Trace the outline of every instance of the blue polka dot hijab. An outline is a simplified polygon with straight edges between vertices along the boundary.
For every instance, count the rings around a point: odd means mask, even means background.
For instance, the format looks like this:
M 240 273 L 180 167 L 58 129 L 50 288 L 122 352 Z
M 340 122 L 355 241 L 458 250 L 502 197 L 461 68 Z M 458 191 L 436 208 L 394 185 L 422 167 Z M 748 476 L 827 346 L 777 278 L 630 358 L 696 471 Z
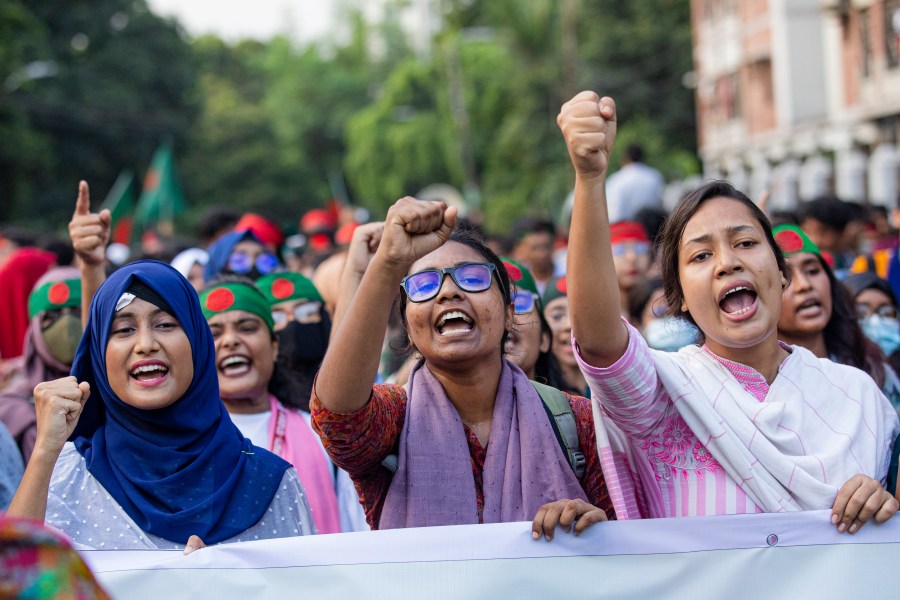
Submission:
M 99 289 L 91 302 L 89 319 L 74 359 L 71 374 L 91 385 L 91 393 L 72 438 L 88 469 L 143 531 L 183 545 L 195 533 L 208 544 L 226 540 L 257 524 L 269 506 L 289 464 L 266 450 L 253 446 L 232 423 L 219 397 L 214 342 L 194 289 L 176 269 L 157 261 L 137 261 L 117 270 Z M 127 405 L 111 390 L 106 371 L 106 349 L 112 322 L 123 294 L 133 293 L 171 311 L 191 343 L 194 378 L 182 397 L 163 409 L 144 410 Z

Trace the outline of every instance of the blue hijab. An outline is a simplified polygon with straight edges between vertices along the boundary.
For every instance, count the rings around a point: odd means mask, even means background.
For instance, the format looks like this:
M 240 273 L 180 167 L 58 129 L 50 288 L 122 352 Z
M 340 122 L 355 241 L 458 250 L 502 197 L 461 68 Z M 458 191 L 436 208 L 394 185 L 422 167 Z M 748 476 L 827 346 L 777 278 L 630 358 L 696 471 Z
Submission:
M 256 242 L 263 246 L 264 245 L 250 230 L 236 232 L 230 232 L 221 236 L 207 248 L 209 259 L 204 268 L 204 282 L 209 282 L 221 273 L 228 266 L 230 258 L 235 246 L 239 243 L 248 240 Z
M 266 450 L 252 446 L 231 421 L 219 396 L 213 339 L 193 287 L 173 267 L 157 261 L 137 261 L 117 270 L 98 290 L 91 302 L 86 330 L 77 349 L 71 372 L 79 381 L 88 381 L 92 392 L 71 438 L 91 473 L 143 531 L 183 545 L 193 533 L 209 544 L 226 540 L 257 524 L 269 506 L 289 464 Z M 119 297 L 136 281 L 147 285 L 167 302 L 191 343 L 194 377 L 184 396 L 166 408 L 143 410 L 125 404 L 111 389 L 106 372 L 106 346 Z

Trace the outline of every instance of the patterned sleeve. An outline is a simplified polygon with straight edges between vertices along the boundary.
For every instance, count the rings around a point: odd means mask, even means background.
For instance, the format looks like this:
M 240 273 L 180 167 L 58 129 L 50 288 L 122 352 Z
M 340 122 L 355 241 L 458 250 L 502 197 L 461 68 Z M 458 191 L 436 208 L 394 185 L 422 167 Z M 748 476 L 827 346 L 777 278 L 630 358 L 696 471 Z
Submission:
M 335 464 L 352 475 L 365 473 L 379 466 L 382 460 L 395 449 L 404 423 L 406 402 L 406 391 L 399 385 L 377 384 L 373 387 L 371 397 L 365 406 L 355 412 L 343 414 L 330 411 L 320 403 L 314 386 L 310 404 L 313 427 L 320 436 L 325 447 Z
M 325 447 L 333 462 L 348 473 L 353 481 L 370 527 L 377 530 L 384 502 L 394 474 L 380 464 L 385 457 L 397 450 L 397 446 L 404 422 L 407 398 L 405 390 L 400 386 L 384 384 L 375 384 L 369 402 L 362 408 L 352 413 L 342 414 L 330 411 L 319 402 L 314 385 L 310 405 L 313 428 L 320 436 Z
M 590 503 L 604 510 L 610 520 L 616 519 L 615 513 L 602 470 L 594 428 L 594 423 L 590 400 L 583 397 L 570 395 L 564 392 L 575 417 L 580 449 L 585 454 L 585 471 L 580 483 Z
M 591 394 L 615 423 L 627 434 L 638 437 L 646 437 L 655 429 L 666 413 L 670 403 L 670 399 L 657 375 L 654 362 L 649 348 L 640 333 L 623 318 L 629 337 L 628 345 L 622 357 L 609 367 L 598 367 L 588 364 L 581 354 L 576 340 L 573 335 L 572 342 L 576 359 L 591 390 Z

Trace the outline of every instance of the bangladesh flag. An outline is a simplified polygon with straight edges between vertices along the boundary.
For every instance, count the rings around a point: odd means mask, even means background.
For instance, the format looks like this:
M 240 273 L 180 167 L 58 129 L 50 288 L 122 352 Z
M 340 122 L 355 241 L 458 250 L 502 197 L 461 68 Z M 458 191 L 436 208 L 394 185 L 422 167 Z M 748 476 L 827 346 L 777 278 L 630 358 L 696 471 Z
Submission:
M 134 174 L 131 170 L 126 169 L 121 172 L 102 204 L 101 209 L 108 209 L 111 213 L 111 241 L 122 244 L 129 245 L 132 237 L 133 215 L 137 198 L 137 189 Z
M 170 142 L 163 142 L 154 154 L 149 168 L 145 176 L 143 188 L 134 216 L 135 226 L 144 226 L 154 223 L 164 223 L 170 231 L 174 217 L 184 211 L 186 203 L 177 176 Z

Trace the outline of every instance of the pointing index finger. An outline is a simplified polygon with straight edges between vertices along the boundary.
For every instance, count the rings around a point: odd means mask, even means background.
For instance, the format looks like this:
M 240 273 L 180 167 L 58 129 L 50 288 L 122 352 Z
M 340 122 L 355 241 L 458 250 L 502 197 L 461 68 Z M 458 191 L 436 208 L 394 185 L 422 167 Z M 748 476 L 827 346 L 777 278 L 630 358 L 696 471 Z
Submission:
M 90 214 L 90 201 L 89 188 L 86 181 L 83 180 L 79 182 L 78 195 L 76 202 L 75 213 L 77 215 L 86 215 Z

